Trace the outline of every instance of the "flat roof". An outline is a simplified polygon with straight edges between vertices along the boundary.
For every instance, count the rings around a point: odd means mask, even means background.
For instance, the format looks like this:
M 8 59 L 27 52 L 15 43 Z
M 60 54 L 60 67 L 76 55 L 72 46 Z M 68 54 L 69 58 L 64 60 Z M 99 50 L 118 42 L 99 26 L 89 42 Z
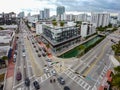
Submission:
M 14 32 L 14 30 L 0 30 L 0 45 L 3 45 L 5 43 L 10 43 L 8 42 L 12 39 Z
M 70 27 L 74 27 L 76 24 L 77 23 L 69 22 L 66 24 L 63 25 L 65 26 L 60 26 L 59 22 L 57 26 L 55 26 L 52 24 L 44 24 L 44 25 L 54 29 L 65 28 Z

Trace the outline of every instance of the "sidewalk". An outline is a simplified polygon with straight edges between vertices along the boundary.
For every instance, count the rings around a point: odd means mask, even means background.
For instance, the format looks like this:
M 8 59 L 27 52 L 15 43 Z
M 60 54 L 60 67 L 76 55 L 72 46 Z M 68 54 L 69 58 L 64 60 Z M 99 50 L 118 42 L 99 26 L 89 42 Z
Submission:
M 16 43 L 16 40 L 14 40 L 13 47 L 12 56 L 10 60 L 8 62 L 8 66 L 6 75 L 4 83 L 4 89 L 2 90 L 12 90 L 13 81 L 14 75 L 14 70 L 15 64 L 13 62 L 13 57 Z
M 48 57 L 52 59 L 53 58 L 52 54 L 51 54 L 49 49 L 48 49 L 44 43 L 40 42 L 40 44 L 39 42 L 40 46 L 44 47 L 47 51 L 49 53 Z

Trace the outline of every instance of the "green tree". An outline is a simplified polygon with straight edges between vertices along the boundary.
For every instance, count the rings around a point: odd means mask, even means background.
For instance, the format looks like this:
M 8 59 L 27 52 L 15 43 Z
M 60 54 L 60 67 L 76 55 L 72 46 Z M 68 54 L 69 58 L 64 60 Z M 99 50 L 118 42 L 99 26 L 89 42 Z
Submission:
M 3 56 L 1 59 L 5 61 L 5 65 L 8 65 L 8 57 L 7 56 Z
M 0 27 L 0 30 L 4 30 L 4 28 L 2 27 Z
M 120 55 L 120 40 L 118 43 L 112 46 L 112 50 L 114 50 L 115 54 L 116 55 Z
M 112 86 L 116 87 L 116 90 L 120 90 L 120 66 L 118 66 L 114 68 L 115 74 L 113 75 Z
M 48 44 L 45 45 L 47 46 L 45 47 L 50 48 L 50 45 Z
M 76 48 L 81 51 L 80 54 L 81 55 L 83 55 L 85 52 L 85 46 L 84 45 L 80 45 L 80 46 Z
M 57 26 L 57 21 L 52 21 L 52 24 L 55 26 Z
M 120 73 L 120 66 L 118 66 L 114 68 L 115 72 Z
M 77 27 L 81 25 L 82 23 L 82 21 L 77 21 L 75 22 Z
M 110 22 L 108 26 L 110 28 L 112 28 L 112 24 Z
M 63 27 L 65 23 L 63 22 L 65 21 L 60 21 L 60 26 Z

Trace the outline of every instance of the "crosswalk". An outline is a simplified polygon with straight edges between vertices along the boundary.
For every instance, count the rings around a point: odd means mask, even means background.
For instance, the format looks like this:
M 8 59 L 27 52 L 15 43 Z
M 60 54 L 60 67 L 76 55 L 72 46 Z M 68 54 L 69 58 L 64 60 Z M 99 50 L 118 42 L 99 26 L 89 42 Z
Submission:
M 72 72 L 72 69 L 69 69 L 64 72 L 69 78 L 70 78 L 83 88 L 85 90 L 91 90 L 91 86 L 84 80 L 83 79 L 82 77 L 78 77 L 77 75 Z
M 94 87 L 98 87 L 102 81 L 106 74 L 106 73 L 109 69 L 109 67 L 105 66 L 103 70 L 96 81 L 96 83 L 94 85 L 92 90 L 94 90 Z
M 39 83 L 41 83 L 45 81 L 53 75 L 50 73 L 46 73 L 48 74 L 44 74 L 40 77 L 36 79 L 37 81 L 38 79 Z
M 40 85 L 42 83 L 51 77 L 52 75 L 52 73 L 46 73 L 48 74 L 43 74 L 42 76 L 37 78 L 33 77 L 30 78 L 31 83 L 30 87 L 31 86 L 30 90 L 34 90 L 33 82 L 35 81 L 35 80 L 39 82 Z M 17 87 L 16 86 L 17 90 L 29 90 L 24 86 L 24 82 L 23 82 L 18 86 Z M 15 88 L 13 89 L 15 90 Z

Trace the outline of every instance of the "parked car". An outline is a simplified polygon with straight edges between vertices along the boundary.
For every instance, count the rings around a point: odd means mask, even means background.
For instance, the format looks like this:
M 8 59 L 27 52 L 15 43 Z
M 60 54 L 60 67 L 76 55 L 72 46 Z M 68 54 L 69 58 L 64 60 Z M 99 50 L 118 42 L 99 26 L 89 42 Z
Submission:
M 41 57 L 40 53 L 39 55 L 38 53 L 38 57 Z
M 65 85 L 64 90 L 70 90 L 70 89 L 67 85 L 66 87 Z
M 24 58 L 26 56 L 24 52 L 23 55 Z
M 35 51 L 38 52 L 38 50 Z
M 25 52 L 25 49 L 23 49 L 22 52 Z
M 16 62 L 16 54 L 14 54 L 13 57 L 13 61 Z
M 46 49 L 44 47 L 42 48 L 45 53 L 46 51 Z
M 36 90 L 40 89 L 40 86 L 38 82 L 36 81 L 34 81 L 33 84 Z
M 48 68 L 44 68 L 44 72 L 47 73 L 49 72 L 49 69 Z
M 60 84 L 63 85 L 65 84 L 65 80 L 61 77 L 60 77 L 57 79 Z
M 25 80 L 25 84 L 26 86 L 30 86 L 30 79 L 27 77 Z
M 17 72 L 16 79 L 18 81 L 20 81 L 22 79 L 22 75 L 21 72 Z

